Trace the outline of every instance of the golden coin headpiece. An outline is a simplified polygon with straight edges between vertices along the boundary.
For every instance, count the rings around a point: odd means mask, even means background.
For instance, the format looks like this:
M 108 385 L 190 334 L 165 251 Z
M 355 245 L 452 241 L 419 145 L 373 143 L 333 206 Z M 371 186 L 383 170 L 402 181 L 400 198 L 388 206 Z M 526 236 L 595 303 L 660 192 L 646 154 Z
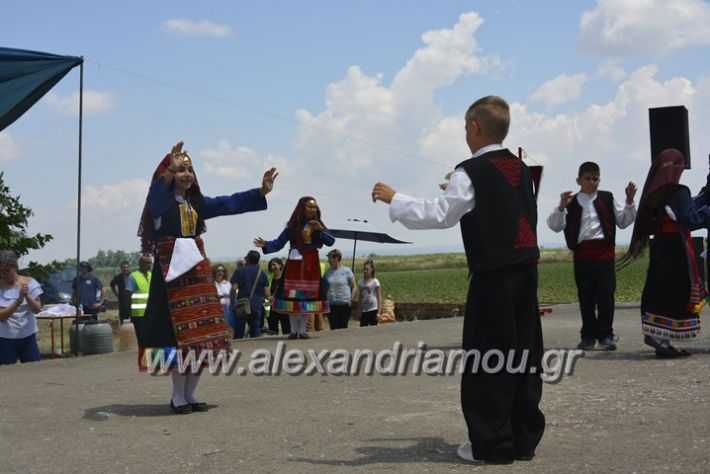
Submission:
M 187 152 L 184 152 L 183 155 L 183 165 L 186 167 L 191 166 L 191 160 Z

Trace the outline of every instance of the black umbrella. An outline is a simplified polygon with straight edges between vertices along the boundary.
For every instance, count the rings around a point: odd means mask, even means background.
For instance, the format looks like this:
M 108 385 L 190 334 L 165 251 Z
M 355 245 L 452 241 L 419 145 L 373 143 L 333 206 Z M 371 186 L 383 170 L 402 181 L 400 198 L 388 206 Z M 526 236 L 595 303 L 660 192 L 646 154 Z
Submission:
M 351 239 L 354 240 L 352 267 L 354 272 L 355 269 L 354 264 L 355 260 L 357 240 L 372 242 L 400 244 L 411 244 L 411 242 L 402 241 L 392 237 L 371 224 L 366 220 L 354 219 L 348 219 L 347 221 L 336 225 L 327 229 L 327 232 L 337 238 Z

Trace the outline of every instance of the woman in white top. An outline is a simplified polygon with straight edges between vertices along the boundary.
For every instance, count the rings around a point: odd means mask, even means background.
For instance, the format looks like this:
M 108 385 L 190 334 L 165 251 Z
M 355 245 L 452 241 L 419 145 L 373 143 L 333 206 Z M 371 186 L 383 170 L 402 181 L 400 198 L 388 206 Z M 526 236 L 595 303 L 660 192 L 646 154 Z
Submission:
M 227 277 L 227 271 L 224 265 L 220 263 L 213 266 L 213 275 L 218 296 L 225 315 L 226 320 L 230 323 L 230 326 L 234 327 L 233 318 L 230 313 L 230 296 L 231 284 Z
M 369 259 L 364 263 L 363 270 L 364 277 L 360 279 L 358 283 L 362 298 L 362 302 L 360 323 L 360 327 L 367 326 L 376 326 L 381 316 L 382 307 L 381 300 L 381 286 L 379 281 L 375 276 L 375 266 L 373 260 Z
M 13 251 L 1 250 L 0 255 L 0 365 L 7 364 L 15 364 L 19 358 L 22 363 L 40 361 L 40 354 L 36 339 L 38 328 L 35 316 L 41 309 L 40 296 L 42 291 L 38 282 L 32 278 L 18 275 L 17 256 Z

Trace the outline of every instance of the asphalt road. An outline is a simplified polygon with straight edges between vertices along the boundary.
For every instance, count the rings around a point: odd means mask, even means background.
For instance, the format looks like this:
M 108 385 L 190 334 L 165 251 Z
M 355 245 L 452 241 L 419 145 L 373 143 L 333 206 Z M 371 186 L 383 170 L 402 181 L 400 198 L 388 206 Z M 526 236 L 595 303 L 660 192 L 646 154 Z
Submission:
M 642 344 L 638 308 L 617 308 L 615 330 L 621 338 L 618 352 L 592 351 L 576 361 L 573 372 L 555 384 L 545 384 L 542 406 L 547 418 L 547 428 L 535 460 L 506 466 L 473 466 L 457 459 L 456 448 L 467 436 L 459 405 L 459 375 L 324 375 L 320 374 L 280 375 L 203 375 L 197 394 L 212 407 L 209 412 L 178 416 L 169 411 L 170 378 L 138 373 L 135 351 L 0 367 L 0 472 L 119 472 L 123 473 L 242 472 L 290 473 L 373 472 L 535 472 L 546 473 L 595 472 L 710 472 L 710 338 L 706 334 L 685 346 L 693 355 L 684 360 L 659 360 Z M 397 341 L 406 349 L 415 349 L 420 340 L 431 349 L 456 350 L 460 341 L 462 318 L 452 318 L 319 333 L 310 340 L 288 341 L 275 337 L 237 343 L 235 347 L 245 352 L 239 366 L 246 367 L 249 357 L 260 362 L 280 344 L 288 349 L 342 350 L 318 361 L 338 370 L 338 358 L 357 349 L 392 350 Z M 547 349 L 573 349 L 577 344 L 580 321 L 576 306 L 558 306 L 542 319 Z

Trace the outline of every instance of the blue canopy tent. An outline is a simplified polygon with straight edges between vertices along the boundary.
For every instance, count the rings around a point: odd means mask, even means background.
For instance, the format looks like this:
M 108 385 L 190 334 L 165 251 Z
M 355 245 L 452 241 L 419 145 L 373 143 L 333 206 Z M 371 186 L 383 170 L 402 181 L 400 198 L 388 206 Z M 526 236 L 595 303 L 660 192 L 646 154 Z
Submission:
M 80 66 L 79 127 L 78 168 L 78 208 L 77 231 L 77 276 L 80 257 L 81 180 L 82 149 L 83 87 L 83 58 L 74 56 L 63 56 L 40 52 L 0 47 L 0 132 L 18 119 L 38 101 L 74 67 Z M 78 285 L 77 292 L 79 292 L 82 285 Z

